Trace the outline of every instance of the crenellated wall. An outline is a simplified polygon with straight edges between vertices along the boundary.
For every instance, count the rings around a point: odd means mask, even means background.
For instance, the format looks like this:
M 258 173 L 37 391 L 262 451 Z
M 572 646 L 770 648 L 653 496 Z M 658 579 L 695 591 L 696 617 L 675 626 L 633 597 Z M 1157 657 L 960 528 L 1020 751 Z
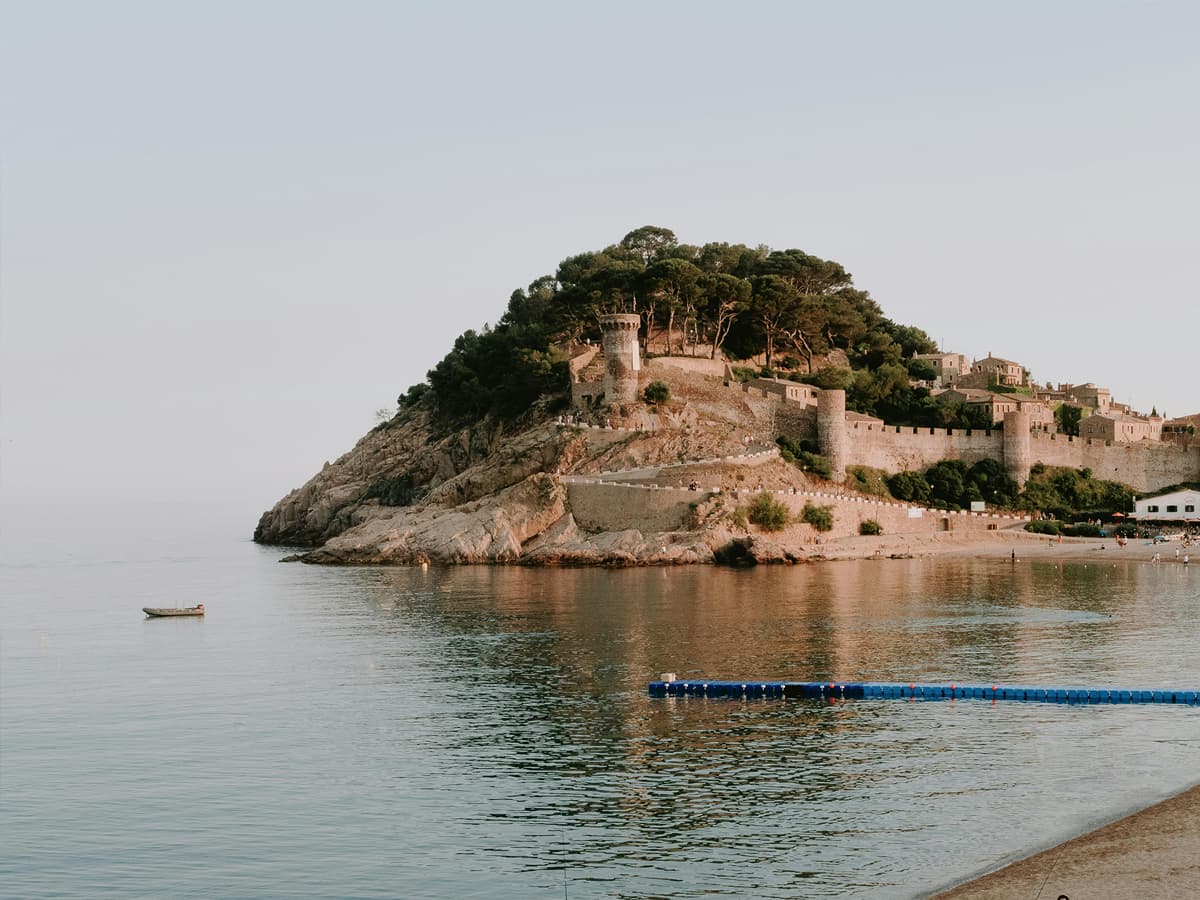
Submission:
M 817 416 L 818 438 L 822 451 L 836 447 L 847 466 L 870 466 L 891 472 L 920 470 L 948 458 L 971 464 L 988 458 L 1000 461 L 1013 478 L 1023 485 L 1033 464 L 1091 469 L 1095 477 L 1127 484 L 1139 491 L 1148 492 L 1183 482 L 1200 480 L 1200 446 L 1185 447 L 1168 442 L 1113 443 L 1030 430 L 1028 415 L 1018 411 L 1007 414 L 1003 431 L 981 431 L 906 427 L 847 421 L 832 414 L 837 400 L 832 401 L 829 414 Z M 838 394 L 842 392 L 826 391 L 821 395 Z
M 608 314 L 600 317 L 605 366 L 604 377 L 604 401 L 610 405 L 634 402 L 638 395 L 638 373 L 641 367 L 638 337 L 640 318 L 637 314 Z
M 1003 439 L 1000 431 L 964 430 L 850 423 L 846 427 L 846 457 L 848 465 L 869 466 L 892 472 L 923 469 L 943 459 L 958 459 L 970 464 L 989 458 L 999 460 L 1003 458 Z

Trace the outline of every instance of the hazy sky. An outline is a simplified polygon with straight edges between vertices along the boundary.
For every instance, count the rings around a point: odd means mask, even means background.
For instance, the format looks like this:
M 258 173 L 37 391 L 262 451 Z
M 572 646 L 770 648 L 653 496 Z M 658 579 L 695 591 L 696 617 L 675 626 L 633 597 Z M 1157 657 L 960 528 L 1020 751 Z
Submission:
M 408 385 L 420 380 L 461 331 L 499 318 L 509 295 L 575 252 L 603 247 L 643 223 L 671 227 L 684 242 L 727 241 L 797 248 L 842 262 L 895 321 L 923 326 L 949 350 L 1018 359 L 1039 379 L 1108 384 L 1117 399 L 1176 415 L 1197 412 L 1200 161 L 1200 4 L 1189 2 L 905 2 L 404 4 L 396 2 L 0 2 L 0 490 L 9 502 L 213 501 L 244 510 L 247 533 L 259 512 L 351 446 Z

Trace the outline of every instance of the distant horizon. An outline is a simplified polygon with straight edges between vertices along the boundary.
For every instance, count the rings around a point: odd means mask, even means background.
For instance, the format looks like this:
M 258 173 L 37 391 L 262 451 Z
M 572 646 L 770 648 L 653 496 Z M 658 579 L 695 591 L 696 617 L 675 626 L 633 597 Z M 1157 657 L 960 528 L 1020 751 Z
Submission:
M 403 390 L 422 380 L 462 332 L 498 320 L 510 294 L 576 253 L 605 246 L 645 223 L 671 228 L 684 243 L 714 241 L 792 247 L 842 263 L 892 320 L 925 328 L 942 347 L 974 356 L 984 348 L 1022 363 L 1039 383 L 1090 382 L 1113 389 L 1115 401 L 1180 416 L 1200 412 L 1200 392 L 1189 382 L 1200 313 L 1191 294 L 1200 280 L 1193 211 L 1200 207 L 1200 122 L 1186 114 L 1200 69 L 1191 38 L 1200 28 L 1200 8 L 1181 0 L 1038 3 L 1026 0 L 991 9 L 933 0 L 916 6 L 764 3 L 751 14 L 704 0 L 683 10 L 623 4 L 574 10 L 537 2 L 430 9 L 265 3 L 176 8 L 129 0 L 51 7 L 0 1 L 0 403 L 0 501 L 119 502 L 128 497 L 213 499 L 264 510 L 354 444 Z

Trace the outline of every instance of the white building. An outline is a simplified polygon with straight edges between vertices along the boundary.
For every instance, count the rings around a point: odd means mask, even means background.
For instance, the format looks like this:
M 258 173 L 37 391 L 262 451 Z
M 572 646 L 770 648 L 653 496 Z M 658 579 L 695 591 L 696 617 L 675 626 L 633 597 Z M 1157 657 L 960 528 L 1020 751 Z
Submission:
M 1153 497 L 1141 498 L 1136 501 L 1136 515 L 1139 522 L 1200 520 L 1200 490 L 1187 489 Z

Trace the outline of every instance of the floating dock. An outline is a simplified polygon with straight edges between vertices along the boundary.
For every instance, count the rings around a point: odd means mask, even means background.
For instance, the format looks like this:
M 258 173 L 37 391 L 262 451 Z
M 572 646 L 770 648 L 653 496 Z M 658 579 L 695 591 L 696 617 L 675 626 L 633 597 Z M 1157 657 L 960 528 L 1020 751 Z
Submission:
M 721 681 L 686 680 L 661 680 L 649 682 L 648 689 L 651 697 L 696 697 L 729 699 L 790 698 L 832 701 L 847 699 L 967 700 L 1014 701 L 1073 704 L 1165 704 L 1200 705 L 1200 690 L 1036 687 L 1003 685 L 847 682 Z

